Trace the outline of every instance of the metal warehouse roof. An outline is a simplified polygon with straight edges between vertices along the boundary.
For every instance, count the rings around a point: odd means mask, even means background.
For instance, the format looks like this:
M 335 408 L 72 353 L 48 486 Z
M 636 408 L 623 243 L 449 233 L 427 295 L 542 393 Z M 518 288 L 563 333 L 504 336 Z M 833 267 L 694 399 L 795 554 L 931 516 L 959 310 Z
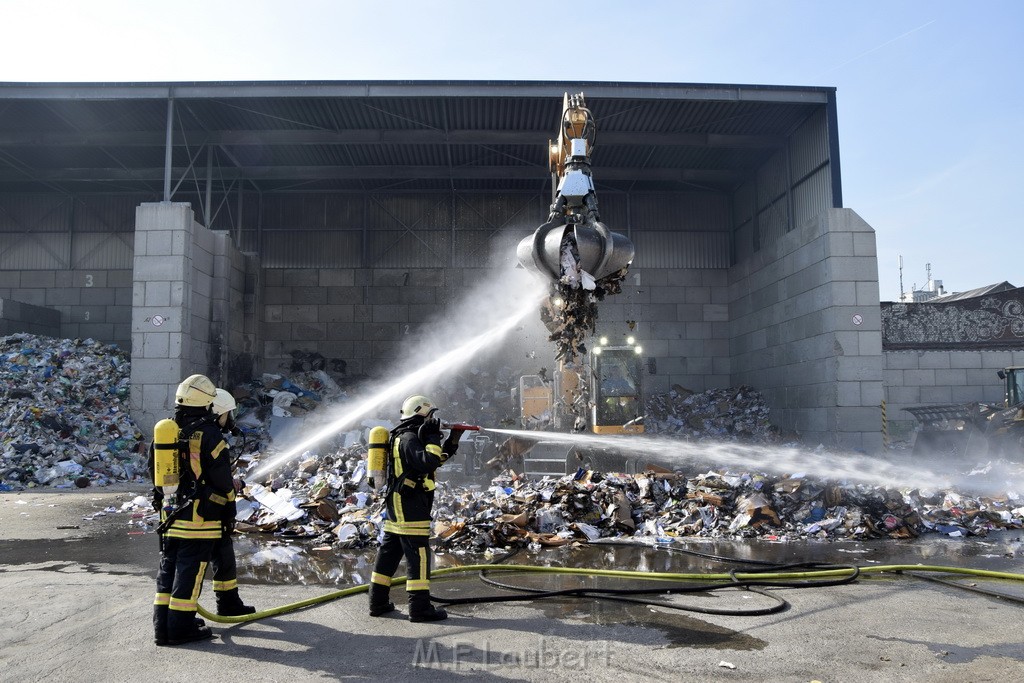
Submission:
M 324 82 L 99 83 L 89 84 L 0 83 L 0 192 L 136 192 L 161 194 L 165 182 L 169 111 L 171 115 L 170 181 L 172 189 L 184 182 L 205 182 L 208 167 L 216 191 L 225 191 L 239 182 L 260 192 L 401 190 L 428 191 L 439 189 L 537 191 L 549 185 L 546 144 L 557 132 L 563 92 L 583 92 L 599 126 L 593 161 L 595 178 L 601 190 L 731 190 L 754 173 L 804 120 L 824 109 L 835 131 L 835 89 L 826 87 L 596 82 L 334 81 Z M 833 162 L 838 154 L 833 134 Z

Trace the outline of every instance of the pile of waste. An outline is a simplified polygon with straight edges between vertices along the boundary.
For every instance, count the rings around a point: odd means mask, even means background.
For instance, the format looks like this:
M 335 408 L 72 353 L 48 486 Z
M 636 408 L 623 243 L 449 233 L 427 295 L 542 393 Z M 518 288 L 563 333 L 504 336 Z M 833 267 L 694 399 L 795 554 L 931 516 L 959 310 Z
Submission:
M 579 476 L 530 482 L 500 477 L 485 491 L 450 490 L 442 497 L 434 533 L 446 545 L 471 549 L 524 545 L 549 546 L 601 538 L 642 537 L 657 539 L 691 536 L 719 538 L 767 537 L 773 539 L 820 538 L 912 538 L 931 530 L 953 536 L 984 535 L 994 528 L 1020 528 L 1024 522 L 1024 501 L 1012 494 L 996 498 L 973 498 L 950 492 L 893 489 L 818 481 L 799 475 L 779 477 L 744 473 L 708 472 L 689 478 L 677 472 L 647 472 L 633 475 L 587 472 Z
M 1024 498 L 1014 492 L 989 496 L 969 496 L 952 491 L 903 489 L 812 478 L 802 474 L 775 475 L 711 470 L 694 474 L 654 468 L 635 474 L 583 471 L 562 477 L 531 480 L 508 471 L 487 483 L 454 486 L 446 480 L 450 475 L 442 468 L 434 506 L 434 535 L 437 548 L 455 552 L 485 552 L 489 549 L 523 547 L 534 549 L 613 538 L 646 542 L 665 542 L 678 537 L 792 539 L 910 539 L 929 532 L 953 536 L 985 535 L 994 529 L 1024 527 Z M 239 506 L 238 530 L 270 533 L 276 538 L 308 541 L 312 551 L 376 547 L 383 528 L 383 502 L 367 485 L 364 444 L 357 443 L 320 458 L 308 453 L 271 481 L 249 485 Z
M 698 394 L 675 385 L 668 393 L 651 397 L 646 403 L 645 432 L 692 438 L 711 438 L 719 440 L 740 440 L 762 443 L 778 441 L 778 433 L 769 420 L 769 407 L 759 392 L 747 385 L 723 389 L 712 389 Z
M 100 485 L 113 481 L 141 481 L 147 471 L 141 433 L 129 415 L 130 356 L 120 348 L 89 339 L 59 339 L 20 333 L 0 338 L 0 379 L 4 388 L 0 394 L 0 490 L 18 490 L 39 485 L 62 487 Z

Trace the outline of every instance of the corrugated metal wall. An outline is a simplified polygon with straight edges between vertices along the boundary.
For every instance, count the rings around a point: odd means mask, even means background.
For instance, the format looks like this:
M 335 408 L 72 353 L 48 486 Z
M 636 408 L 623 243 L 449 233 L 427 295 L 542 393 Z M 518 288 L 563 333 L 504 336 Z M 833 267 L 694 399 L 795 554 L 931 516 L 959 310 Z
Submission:
M 132 195 L 102 195 L 75 197 L 52 194 L 29 194 L 25 195 L 0 195 L 0 270 L 131 269 L 134 248 L 134 212 L 137 205 L 148 198 Z
M 263 267 L 280 268 L 343 267 L 434 268 L 466 263 L 479 264 L 501 255 L 501 250 L 514 252 L 514 245 L 548 219 L 550 195 L 547 191 L 532 194 L 430 193 L 347 195 L 337 207 L 321 195 L 265 197 L 261 249 Z M 683 193 L 608 193 L 600 199 L 602 220 L 614 231 L 634 235 L 654 232 L 655 253 L 648 255 L 648 267 L 692 267 L 684 264 L 704 264 L 696 267 L 726 267 L 729 256 L 729 197 L 716 193 L 687 192 Z M 719 233 L 719 237 L 700 237 L 704 232 Z M 680 254 L 662 254 L 665 250 L 680 249 Z M 689 238 L 677 235 L 697 232 Z
M 761 165 L 753 181 L 742 184 L 732 194 L 732 224 L 735 237 L 737 258 L 742 259 L 779 239 L 790 230 L 813 218 L 833 205 L 827 114 L 820 109 L 798 127 L 790 138 L 786 147 L 777 151 Z
M 632 236 L 637 255 L 632 265 L 637 268 L 728 268 L 731 264 L 731 241 L 729 233 L 716 232 L 635 231 Z

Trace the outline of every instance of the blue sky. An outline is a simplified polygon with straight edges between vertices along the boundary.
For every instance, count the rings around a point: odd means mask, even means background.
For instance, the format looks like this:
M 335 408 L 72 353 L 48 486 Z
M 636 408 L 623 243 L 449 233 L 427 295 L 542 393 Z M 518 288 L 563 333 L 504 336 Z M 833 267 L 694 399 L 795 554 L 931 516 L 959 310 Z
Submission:
M 591 1 L 584 3 L 399 0 L 370 2 L 135 0 L 127 3 L 99 0 L 64 2 L 0 0 L 5 31 L 0 46 L 0 81 L 87 81 L 413 79 L 640 81 L 823 86 L 837 87 L 844 202 L 877 230 L 881 299 L 895 300 L 899 291 L 898 257 L 902 254 L 904 289 L 925 284 L 925 263 L 949 291 L 961 291 L 1005 280 L 1024 287 L 1024 224 L 1018 204 L 1024 179 L 1024 0 L 839 0 Z

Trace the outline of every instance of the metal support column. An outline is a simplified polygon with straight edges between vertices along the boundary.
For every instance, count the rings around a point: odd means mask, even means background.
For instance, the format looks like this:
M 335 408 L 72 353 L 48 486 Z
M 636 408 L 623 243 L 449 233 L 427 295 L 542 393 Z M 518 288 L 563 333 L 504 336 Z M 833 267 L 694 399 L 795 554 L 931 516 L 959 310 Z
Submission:
M 173 130 L 174 98 L 169 96 L 167 104 L 167 116 L 165 146 L 164 178 L 163 195 L 163 201 L 168 203 L 171 199 L 171 179 L 173 151 Z
M 213 158 L 213 145 L 207 145 L 207 160 L 206 177 L 205 200 L 204 220 L 206 228 L 211 229 L 212 218 L 211 213 L 212 180 Z

